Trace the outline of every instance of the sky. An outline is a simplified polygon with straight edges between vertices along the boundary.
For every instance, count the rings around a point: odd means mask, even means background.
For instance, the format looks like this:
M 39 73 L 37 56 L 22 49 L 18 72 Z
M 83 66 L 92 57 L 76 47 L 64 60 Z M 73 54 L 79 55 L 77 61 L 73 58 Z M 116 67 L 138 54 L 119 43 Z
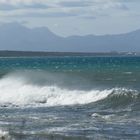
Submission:
M 31 28 L 45 26 L 55 33 L 61 36 L 82 35 L 93 34 L 97 35 L 110 34 L 117 34 L 129 32 L 135 30 L 140 29 L 140 0 L 0 0 L 0 24 L 11 22 L 18 22 L 27 26 Z

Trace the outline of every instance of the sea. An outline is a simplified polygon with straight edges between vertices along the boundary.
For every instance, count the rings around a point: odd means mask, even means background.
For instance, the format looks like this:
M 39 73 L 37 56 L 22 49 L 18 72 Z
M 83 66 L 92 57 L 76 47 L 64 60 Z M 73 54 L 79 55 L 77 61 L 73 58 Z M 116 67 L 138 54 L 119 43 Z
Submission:
M 140 138 L 140 57 L 104 57 L 82 56 L 52 56 L 48 57 L 22 57 L 0 58 L 0 139 L 5 140 L 139 140 Z

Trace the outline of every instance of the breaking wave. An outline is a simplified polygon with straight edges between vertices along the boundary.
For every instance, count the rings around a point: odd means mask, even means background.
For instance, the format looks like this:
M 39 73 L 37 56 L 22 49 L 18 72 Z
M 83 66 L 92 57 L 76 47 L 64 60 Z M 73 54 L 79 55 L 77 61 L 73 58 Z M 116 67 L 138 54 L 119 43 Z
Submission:
M 0 106 L 2 107 L 17 106 L 34 106 L 32 107 L 41 106 L 58 106 L 77 105 L 81 105 L 88 104 L 100 101 L 109 103 L 118 104 L 124 104 L 128 102 L 132 102 L 136 100 L 140 97 L 138 92 L 134 90 L 123 89 L 119 89 L 115 88 L 102 90 L 96 89 L 88 90 L 79 90 L 73 89 L 73 90 L 55 85 L 51 84 L 45 84 L 41 86 L 30 82 L 26 79 L 24 75 L 18 76 L 20 75 L 13 73 L 15 74 L 11 74 L 4 77 L 0 80 Z
M 0 104 L 3 105 L 10 105 L 10 104 L 19 106 L 26 105 L 39 105 L 43 104 L 47 106 L 52 106 L 67 105 L 82 104 L 86 104 L 100 100 L 104 98 L 109 95 L 112 91 L 113 90 L 102 90 L 104 91 L 96 90 L 89 91 L 77 90 L 70 90 L 66 89 L 51 85 L 39 86 L 34 84 L 30 84 L 22 79 L 14 77 L 7 77 L 0 80 L 0 96 L 1 96 L 0 100 Z

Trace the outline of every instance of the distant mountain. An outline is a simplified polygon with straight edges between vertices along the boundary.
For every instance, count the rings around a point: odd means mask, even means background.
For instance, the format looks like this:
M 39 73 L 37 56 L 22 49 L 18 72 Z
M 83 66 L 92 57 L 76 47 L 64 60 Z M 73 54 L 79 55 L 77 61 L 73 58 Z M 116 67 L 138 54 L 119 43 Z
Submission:
M 53 33 L 47 28 L 45 27 L 30 29 L 17 23 L 8 23 L 10 24 L 5 24 L 0 26 L 0 50 L 8 50 L 29 51 L 40 51 L 69 52 L 98 52 L 119 51 L 140 51 L 140 30 L 137 30 L 129 33 L 116 35 L 106 35 L 98 36 L 92 35 L 82 36 L 78 36 L 62 37 L 58 36 Z

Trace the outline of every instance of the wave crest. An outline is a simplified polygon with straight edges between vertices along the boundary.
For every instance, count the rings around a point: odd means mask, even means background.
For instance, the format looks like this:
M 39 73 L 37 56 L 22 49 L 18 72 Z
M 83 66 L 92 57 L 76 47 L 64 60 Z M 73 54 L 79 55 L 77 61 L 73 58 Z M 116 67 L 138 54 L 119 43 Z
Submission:
M 136 90 L 129 89 L 123 88 L 117 88 L 113 90 L 107 97 L 97 103 L 101 104 L 100 103 L 101 101 L 102 105 L 104 105 L 105 108 L 109 107 L 108 108 L 120 107 L 122 108 L 128 106 L 126 107 L 131 106 L 131 108 L 136 105 L 140 106 L 139 105 L 140 97 L 140 93 Z
M 100 100 L 107 97 L 112 91 L 113 90 L 102 90 L 104 91 L 96 90 L 87 91 L 81 90 L 70 90 L 62 88 L 55 86 L 49 86 L 47 85 L 43 86 L 39 86 L 30 84 L 23 79 L 10 76 L 0 80 L 0 97 L 1 95 L 0 101 L 1 107 L 2 105 L 6 106 L 13 105 L 18 106 L 35 105 L 33 106 L 39 105 L 52 106 L 69 105 L 82 104 L 86 104 Z

